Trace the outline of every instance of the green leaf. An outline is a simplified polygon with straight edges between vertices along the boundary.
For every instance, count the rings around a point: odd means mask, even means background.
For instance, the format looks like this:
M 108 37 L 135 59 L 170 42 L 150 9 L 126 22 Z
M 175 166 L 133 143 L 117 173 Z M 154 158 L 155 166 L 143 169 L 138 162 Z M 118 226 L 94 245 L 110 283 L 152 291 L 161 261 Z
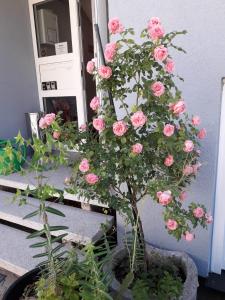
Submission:
M 53 214 L 60 216 L 65 217 L 65 214 L 60 211 L 59 210 L 52 207 L 49 207 L 49 206 L 45 208 L 46 211 Z
M 70 229 L 66 226 L 49 226 L 49 230 L 52 231 L 65 230 Z
M 29 239 L 41 236 L 42 235 L 45 233 L 45 230 L 43 229 L 39 231 L 36 231 L 32 233 L 27 236 L 27 239 Z
M 23 219 L 27 219 L 35 216 L 39 214 L 39 210 L 37 210 L 33 212 L 29 214 L 28 214 L 24 217 L 23 218 Z
M 30 248 L 37 248 L 47 246 L 47 241 L 45 240 L 46 241 L 36 243 L 31 245 L 30 244 Z
M 50 254 L 47 252 L 43 253 L 41 253 L 33 256 L 33 258 L 38 258 L 47 256 Z

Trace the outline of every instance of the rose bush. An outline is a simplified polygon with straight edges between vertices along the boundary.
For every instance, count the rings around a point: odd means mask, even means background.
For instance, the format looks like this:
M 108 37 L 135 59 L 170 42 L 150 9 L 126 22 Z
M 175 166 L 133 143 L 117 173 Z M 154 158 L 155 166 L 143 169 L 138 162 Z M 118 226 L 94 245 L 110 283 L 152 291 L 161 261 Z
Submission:
M 206 209 L 202 204 L 190 203 L 188 207 L 182 207 L 186 197 L 185 189 L 196 176 L 200 166 L 199 157 L 199 139 L 203 139 L 206 135 L 206 130 L 197 128 L 200 123 L 200 118 L 196 116 L 189 117 L 186 111 L 186 102 L 181 98 L 181 93 L 175 84 L 174 65 L 169 49 L 173 48 L 183 51 L 180 47 L 174 45 L 173 40 L 176 36 L 186 32 L 177 32 L 165 33 L 159 18 L 152 18 L 149 22 L 147 28 L 142 31 L 141 36 L 143 40 L 142 44 L 137 44 L 132 37 L 134 33 L 133 28 L 125 29 L 117 18 L 110 21 L 108 25 L 111 34 L 120 34 L 118 41 L 106 45 L 105 54 L 107 64 L 98 67 L 90 61 L 87 66 L 87 71 L 99 80 L 98 88 L 103 91 L 105 95 L 110 92 L 119 109 L 119 117 L 116 116 L 115 109 L 110 103 L 109 99 L 106 95 L 101 99 L 101 103 L 95 98 L 91 102 L 91 108 L 97 113 L 90 125 L 83 125 L 84 130 L 80 130 L 77 136 L 78 147 L 82 157 L 76 176 L 74 176 L 70 190 L 89 199 L 95 198 L 126 215 L 133 226 L 137 221 L 139 242 L 144 249 L 144 234 L 136 203 L 149 194 L 149 201 L 153 200 L 163 207 L 164 211 L 165 229 L 177 239 L 193 240 L 194 236 L 193 230 L 198 225 L 205 227 L 212 221 L 212 217 L 207 213 Z M 127 104 L 136 95 L 132 106 Z M 93 126 L 100 134 L 93 134 Z

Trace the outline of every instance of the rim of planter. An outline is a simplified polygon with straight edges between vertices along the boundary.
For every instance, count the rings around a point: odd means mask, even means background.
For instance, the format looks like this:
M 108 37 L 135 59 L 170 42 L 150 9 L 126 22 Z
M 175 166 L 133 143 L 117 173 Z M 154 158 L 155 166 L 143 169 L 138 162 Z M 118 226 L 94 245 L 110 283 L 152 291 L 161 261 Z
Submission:
M 26 287 L 31 284 L 38 280 L 41 269 L 40 268 L 36 268 L 30 271 L 29 271 L 20 277 L 13 283 L 11 284 L 4 294 L 2 300 L 19 300 L 20 298 L 23 294 Z
M 190 256 L 184 252 L 178 251 L 174 251 L 166 250 L 154 247 L 146 243 L 146 249 L 149 257 L 152 255 L 157 255 L 165 257 L 174 259 L 181 267 L 186 277 L 186 278 L 183 284 L 183 290 L 180 299 L 187 300 L 195 300 L 197 295 L 197 289 L 199 285 L 198 280 L 198 273 L 197 268 L 194 262 Z M 127 249 L 123 245 L 115 248 L 112 258 L 112 261 L 104 266 L 104 271 L 107 272 L 114 269 L 118 264 L 127 254 Z M 120 289 L 121 283 L 114 277 L 111 283 L 111 289 L 113 293 L 117 292 Z M 124 293 L 123 296 L 125 300 L 133 299 L 131 290 L 127 289 Z

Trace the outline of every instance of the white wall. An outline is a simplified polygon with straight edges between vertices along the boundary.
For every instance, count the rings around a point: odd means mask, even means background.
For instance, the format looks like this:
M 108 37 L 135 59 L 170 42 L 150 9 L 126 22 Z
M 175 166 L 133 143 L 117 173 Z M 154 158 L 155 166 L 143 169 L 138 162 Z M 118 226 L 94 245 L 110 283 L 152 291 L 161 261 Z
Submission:
M 204 165 L 195 183 L 188 190 L 189 201 L 198 201 L 203 203 L 207 206 L 209 210 L 213 211 L 214 202 L 218 142 L 220 107 L 221 105 L 221 80 L 225 75 L 225 0 L 182 0 L 143 0 L 139 1 L 133 0 L 108 0 L 109 4 L 109 18 L 118 16 L 126 27 L 134 27 L 137 32 L 146 26 L 147 21 L 153 16 L 159 16 L 164 24 L 166 31 L 188 29 L 188 35 L 176 39 L 177 43 L 187 50 L 187 55 L 179 54 L 174 55 L 177 73 L 185 78 L 185 82 L 179 84 L 190 113 L 199 114 L 202 118 L 202 124 L 207 130 L 208 134 L 207 139 L 202 142 L 202 161 Z M 160 217 L 161 209 L 149 199 L 148 199 L 142 212 L 146 237 L 147 241 L 153 244 L 170 249 L 177 249 L 186 251 L 193 257 L 198 266 L 199 273 L 204 276 L 208 274 L 210 261 L 212 226 L 208 231 L 202 230 L 196 231 L 196 240 L 191 243 L 182 242 L 178 242 L 173 238 L 169 236 L 164 228 L 164 223 Z M 119 226 L 122 231 L 122 223 L 119 218 Z
M 26 134 L 26 126 L 24 112 L 38 111 L 38 99 L 35 69 L 33 54 L 31 34 L 27 0 L 0 0 L 0 119 L 1 123 L 0 130 L 0 138 L 9 138 L 15 136 L 20 128 L 23 134 Z

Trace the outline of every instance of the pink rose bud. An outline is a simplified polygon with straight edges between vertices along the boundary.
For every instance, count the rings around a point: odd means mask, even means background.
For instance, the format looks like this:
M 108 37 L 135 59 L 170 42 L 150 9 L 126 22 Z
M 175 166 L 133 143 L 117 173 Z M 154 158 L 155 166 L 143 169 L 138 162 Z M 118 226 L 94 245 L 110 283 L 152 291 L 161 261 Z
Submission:
M 53 138 L 57 140 L 58 140 L 61 135 L 61 132 L 57 131 L 54 131 L 53 134 Z
M 174 114 L 178 115 L 185 112 L 186 110 L 186 106 L 184 101 L 183 100 L 179 100 L 177 103 L 173 104 L 172 109 L 172 110 Z
M 205 216 L 206 222 L 207 224 L 211 224 L 213 222 L 213 218 L 212 215 L 206 213 Z
M 183 170 L 183 175 L 188 176 L 192 174 L 193 174 L 194 170 L 193 172 L 193 167 L 190 165 L 186 165 Z
M 168 205 L 171 201 L 172 200 L 171 191 L 167 190 L 169 191 L 159 192 L 157 192 L 157 196 L 159 200 L 159 203 L 164 206 Z
M 173 135 L 174 134 L 175 126 L 170 124 L 166 124 L 164 127 L 163 132 L 165 136 L 169 137 Z
M 106 44 L 106 49 L 105 47 L 104 55 L 106 62 L 112 62 L 114 59 L 117 52 L 117 43 L 112 43 L 114 42 Z
M 88 61 L 86 68 L 86 70 L 89 74 L 93 74 L 95 68 L 95 64 L 94 61 Z
M 131 121 L 132 125 L 136 128 L 141 127 L 147 122 L 147 118 L 142 111 L 138 111 L 134 113 L 131 117 Z
M 151 85 L 151 89 L 154 95 L 154 96 L 159 97 L 164 94 L 165 90 L 165 89 L 164 85 L 160 82 L 158 82 L 160 81 L 156 82 Z
M 204 139 L 205 138 L 207 133 L 205 128 L 201 129 L 198 133 L 198 135 L 197 135 L 199 139 Z
M 124 31 L 124 27 L 123 26 L 118 18 L 115 18 L 111 19 L 108 23 L 108 27 L 110 34 L 122 33 Z
M 114 123 L 113 126 L 113 131 L 116 136 L 123 136 L 127 131 L 128 130 L 127 125 L 124 121 L 118 121 Z
M 165 46 L 161 45 L 163 46 L 159 46 L 154 49 L 154 58 L 156 61 L 161 62 L 165 60 L 167 58 L 168 54 L 168 50 Z
M 179 199 L 182 201 L 186 200 L 187 196 L 187 193 L 184 191 L 182 191 L 179 196 Z
M 184 146 L 183 151 L 188 153 L 193 151 L 194 147 L 194 145 L 192 141 L 190 140 L 186 140 L 184 144 Z
M 157 25 L 153 26 L 149 28 L 148 29 L 148 33 L 150 38 L 154 41 L 156 41 L 164 36 L 165 32 L 163 27 L 160 25 Z
M 132 148 L 132 153 L 135 154 L 140 154 L 143 150 L 143 145 L 139 143 L 137 143 L 133 145 Z
M 185 240 L 189 242 L 193 240 L 194 239 L 194 235 L 191 233 L 187 231 L 186 230 L 184 237 Z
M 42 117 L 39 121 L 39 127 L 42 129 L 46 129 L 48 126 L 46 123 L 44 118 Z
M 82 160 L 79 165 L 79 170 L 84 173 L 88 171 L 89 171 L 90 168 L 88 160 L 85 158 L 83 159 Z
M 159 25 L 161 25 L 161 22 L 159 18 L 157 17 L 152 17 L 148 23 L 148 29 L 152 28 L 153 27 Z
M 168 155 L 165 159 L 164 161 L 164 165 L 168 167 L 169 167 L 174 163 L 174 159 L 172 155 Z
M 112 73 L 112 69 L 108 66 L 106 66 L 102 65 L 98 70 L 98 73 L 101 78 L 105 79 L 109 79 L 111 77 Z
M 198 207 L 193 210 L 193 215 L 197 218 L 201 218 L 205 215 L 205 211 L 202 209 L 204 208 Z
M 194 116 L 192 119 L 192 125 L 195 126 L 199 126 L 201 122 L 200 117 L 198 116 Z
M 166 61 L 165 68 L 166 72 L 171 73 L 173 73 L 175 68 L 175 64 L 173 60 L 171 59 L 167 59 Z
M 105 128 L 105 123 L 104 119 L 103 119 L 99 117 L 99 118 L 94 119 L 93 122 L 93 126 L 96 130 L 100 132 L 104 130 Z
M 48 125 L 46 126 L 50 126 L 54 121 L 56 117 L 57 116 L 53 113 L 49 113 L 51 114 L 46 114 L 44 117 L 45 123 Z
M 81 132 L 85 132 L 87 129 L 87 125 L 85 124 L 81 124 L 83 125 L 80 125 L 79 129 Z
M 168 219 L 166 223 L 166 225 L 168 229 L 169 230 L 173 231 L 177 229 L 178 225 L 178 223 L 173 219 Z
M 87 174 L 85 177 L 85 181 L 89 184 L 92 185 L 96 184 L 99 180 L 99 178 L 96 174 L 92 173 L 89 173 L 91 174 Z
M 100 108 L 100 101 L 99 97 L 95 96 L 97 97 L 95 97 L 91 100 L 90 105 L 91 109 L 95 111 L 98 110 L 99 106 Z

